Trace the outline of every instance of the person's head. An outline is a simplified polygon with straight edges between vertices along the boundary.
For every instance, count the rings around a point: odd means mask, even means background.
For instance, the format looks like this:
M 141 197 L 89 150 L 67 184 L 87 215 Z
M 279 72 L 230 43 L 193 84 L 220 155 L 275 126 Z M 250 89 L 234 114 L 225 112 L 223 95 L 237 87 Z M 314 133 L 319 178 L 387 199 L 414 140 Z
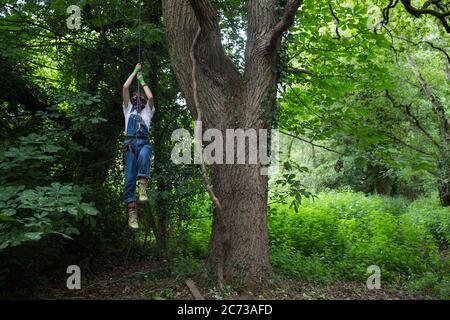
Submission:
M 142 93 L 135 91 L 133 93 L 133 97 L 137 97 L 139 96 L 141 100 L 144 100 L 144 95 Z
M 139 93 L 136 91 L 134 91 L 133 94 L 131 101 L 133 105 L 137 105 L 138 99 L 142 106 L 145 106 L 146 102 L 145 98 L 144 97 L 141 93 Z

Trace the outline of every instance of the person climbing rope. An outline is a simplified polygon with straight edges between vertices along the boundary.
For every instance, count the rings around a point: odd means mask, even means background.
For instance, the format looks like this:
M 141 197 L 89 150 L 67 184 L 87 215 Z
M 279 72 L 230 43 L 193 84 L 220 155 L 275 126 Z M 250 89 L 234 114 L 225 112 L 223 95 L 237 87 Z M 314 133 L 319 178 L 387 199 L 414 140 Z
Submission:
M 139 201 L 147 201 L 146 188 L 150 173 L 150 160 L 152 151 L 152 147 L 148 140 L 148 136 L 151 120 L 155 112 L 154 101 L 153 95 L 148 85 L 146 84 L 142 74 L 142 66 L 138 62 L 134 70 L 123 85 L 123 109 L 125 120 L 125 138 L 123 146 L 123 156 L 125 180 L 122 198 L 127 206 L 129 215 L 128 224 L 131 229 L 138 229 L 138 221 L 135 192 L 136 190 L 136 181 L 139 180 Z M 136 75 L 139 83 L 137 91 L 133 92 L 131 100 L 129 89 Z M 139 85 L 141 85 L 145 93 L 147 100 L 140 94 Z

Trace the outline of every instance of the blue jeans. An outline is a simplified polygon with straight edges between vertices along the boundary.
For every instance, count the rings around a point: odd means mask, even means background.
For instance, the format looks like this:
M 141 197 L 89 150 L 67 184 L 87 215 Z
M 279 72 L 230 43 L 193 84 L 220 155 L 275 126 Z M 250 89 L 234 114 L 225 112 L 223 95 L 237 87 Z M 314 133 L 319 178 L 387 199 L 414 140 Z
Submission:
M 123 191 L 122 198 L 126 204 L 136 201 L 135 192 L 137 179 L 143 177 L 147 179 L 149 178 L 150 170 L 150 162 L 152 151 L 152 147 L 147 140 L 137 139 L 128 144 L 128 147 L 124 154 L 124 165 L 125 183 Z M 129 142 L 125 141 L 125 145 Z

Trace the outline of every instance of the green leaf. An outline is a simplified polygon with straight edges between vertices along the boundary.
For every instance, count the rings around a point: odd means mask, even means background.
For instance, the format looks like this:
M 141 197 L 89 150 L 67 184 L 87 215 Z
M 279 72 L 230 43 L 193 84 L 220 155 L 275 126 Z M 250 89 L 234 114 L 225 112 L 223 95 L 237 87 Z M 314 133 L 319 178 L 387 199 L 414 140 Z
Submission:
M 41 239 L 43 235 L 43 232 L 28 232 L 24 234 L 24 236 L 27 240 L 36 241 Z
M 58 232 L 54 231 L 56 232 L 51 232 L 51 233 L 60 235 L 64 238 L 68 240 L 73 240 L 73 238 L 66 234 L 61 232 Z
M 0 220 L 9 222 L 14 221 L 15 221 L 15 219 L 8 215 L 0 214 Z
M 12 216 L 16 214 L 18 212 L 14 209 L 10 208 L 5 208 L 7 209 L 3 209 L 1 212 L 1 214 L 2 214 L 6 216 Z
M 84 203 L 83 202 L 80 206 L 80 207 L 86 214 L 91 215 L 96 215 L 98 214 L 98 210 L 94 207 L 88 204 Z

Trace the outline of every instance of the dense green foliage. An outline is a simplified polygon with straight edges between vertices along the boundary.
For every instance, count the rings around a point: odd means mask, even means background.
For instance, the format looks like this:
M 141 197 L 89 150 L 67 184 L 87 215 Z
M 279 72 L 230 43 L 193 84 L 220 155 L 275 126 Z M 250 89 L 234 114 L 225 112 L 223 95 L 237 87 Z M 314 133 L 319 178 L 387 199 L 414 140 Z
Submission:
M 350 192 L 339 193 L 332 192 L 320 194 L 316 201 L 307 200 L 301 207 L 299 213 L 295 213 L 283 206 L 274 205 L 271 209 L 270 222 L 270 236 L 273 264 L 275 268 L 290 276 L 310 278 L 317 281 L 326 280 L 330 281 L 335 277 L 341 277 L 362 280 L 366 278 L 366 268 L 373 264 L 380 266 L 383 278 L 389 282 L 400 278 L 409 279 L 419 278 L 431 272 L 438 274 L 449 267 L 439 259 L 437 239 L 433 237 L 434 231 L 432 226 L 424 222 L 417 223 L 411 216 L 420 217 L 425 213 L 418 211 L 415 203 L 409 205 L 402 199 L 389 199 L 379 196 L 367 197 L 363 195 Z M 446 210 L 435 216 L 436 224 L 445 224 L 449 211 Z M 434 207 L 429 204 L 426 209 Z M 444 282 L 449 280 L 448 275 Z
M 306 1 L 279 49 L 277 109 L 271 117 L 273 127 L 282 131 L 280 175 L 270 178 L 269 227 L 271 264 L 276 275 L 319 283 L 343 280 L 365 283 L 367 266 L 377 265 L 381 268 L 383 284 L 404 286 L 413 291 L 424 291 L 435 297 L 446 298 L 450 296 L 448 249 L 450 237 L 450 209 L 441 205 L 437 192 L 450 183 L 450 152 L 446 147 L 436 110 L 440 104 L 449 120 L 450 80 L 449 38 L 439 21 L 430 16 L 414 17 L 399 5 L 390 11 L 389 21 L 383 21 L 382 11 L 389 1 Z M 25 1 L 7 0 L 0 3 L 0 290 L 8 294 L 23 290 L 19 295 L 29 297 L 37 287 L 44 291 L 53 273 L 65 275 L 65 268 L 74 262 L 93 273 L 106 260 L 124 260 L 133 237 L 126 228 L 126 210 L 121 200 L 123 121 L 121 102 L 122 85 L 136 62 L 138 1 L 101 0 L 85 1 Z M 153 151 L 149 198 L 155 225 L 148 225 L 149 217 L 141 214 L 142 230 L 135 235 L 138 245 L 132 253 L 143 259 L 150 258 L 170 262 L 165 272 L 176 279 L 202 272 L 202 261 L 207 257 L 213 210 L 200 178 L 198 166 L 176 165 L 170 160 L 172 147 L 171 134 L 177 127 L 192 130 L 192 119 L 177 86 L 164 41 L 164 27 L 160 0 L 145 0 L 142 9 L 142 59 L 144 75 L 153 91 L 157 108 L 150 134 Z M 244 68 L 246 15 L 245 0 L 211 1 L 219 12 L 224 48 L 241 72 Z M 81 5 L 83 19 L 79 31 L 66 28 L 67 7 L 73 4 Z M 278 1 L 276 11 L 282 16 L 284 1 Z M 431 90 L 434 100 L 424 91 L 424 82 Z
M 271 261 L 275 272 L 285 277 L 303 279 L 319 283 L 339 280 L 349 280 L 365 282 L 367 278 L 367 268 L 371 265 L 378 265 L 382 271 L 381 275 L 385 286 L 403 283 L 408 291 L 425 290 L 430 294 L 444 298 L 448 296 L 450 288 L 449 261 L 440 259 L 439 247 L 448 245 L 450 209 L 440 207 L 437 197 L 421 198 L 411 202 L 404 198 L 393 198 L 377 195 L 368 196 L 348 190 L 320 192 L 315 199 L 305 199 L 296 212 L 287 204 L 271 204 L 269 219 L 269 229 Z M 205 245 L 210 233 L 210 219 L 204 218 L 192 222 L 188 228 L 188 237 L 182 246 L 187 256 L 193 259 L 204 259 L 207 252 Z

